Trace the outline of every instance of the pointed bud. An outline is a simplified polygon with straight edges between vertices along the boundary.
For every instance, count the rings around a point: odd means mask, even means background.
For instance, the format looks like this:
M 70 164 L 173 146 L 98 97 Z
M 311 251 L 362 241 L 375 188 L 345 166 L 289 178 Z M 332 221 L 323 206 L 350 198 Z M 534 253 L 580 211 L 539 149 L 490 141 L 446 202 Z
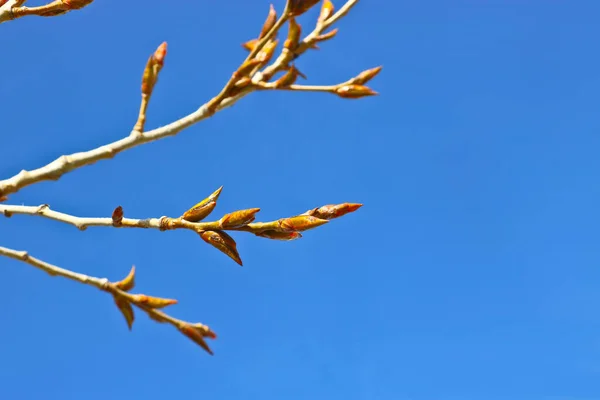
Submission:
M 337 28 L 336 28 L 327 33 L 320 35 L 315 38 L 315 41 L 318 42 L 325 41 L 331 39 L 337 34 L 338 30 Z
M 174 299 L 161 298 L 149 296 L 141 294 L 137 294 L 133 296 L 133 301 L 137 304 L 144 305 L 154 309 L 158 309 L 173 305 L 178 303 L 178 301 Z
M 132 330 L 132 326 L 135 319 L 134 311 L 130 303 L 126 300 L 118 296 L 114 296 L 114 301 L 118 308 L 121 312 L 125 319 L 129 330 Z
M 337 89 L 335 92 L 339 97 L 350 99 L 355 99 L 367 96 L 377 95 L 378 93 L 367 87 L 366 86 L 349 84 L 351 85 L 345 85 Z
M 328 220 L 338 218 L 344 215 L 356 211 L 363 205 L 359 203 L 344 203 L 340 204 L 332 205 L 327 205 L 306 211 L 303 215 L 308 215 L 313 216 L 317 218 Z
M 251 71 L 255 69 L 258 65 L 262 64 L 262 61 L 256 58 L 246 61 L 239 67 L 235 73 L 237 76 L 242 77 L 247 75 L 251 73 Z
M 132 267 L 128 275 L 122 280 L 118 282 L 115 282 L 114 285 L 119 289 L 123 291 L 127 292 L 134 288 L 135 284 L 135 266 L 132 266 Z
M 268 32 L 272 29 L 276 22 L 277 18 L 277 14 L 273 5 L 274 4 L 270 4 L 270 7 L 268 15 L 266 20 L 264 24 L 263 25 L 261 32 L 259 36 L 259 40 L 266 36 Z
M 247 225 L 255 220 L 255 214 L 260 211 L 260 208 L 252 208 L 250 209 L 240 210 L 224 215 L 219 221 L 219 226 L 223 229 L 236 229 Z
M 287 231 L 303 231 L 315 228 L 322 225 L 330 221 L 321 219 L 308 215 L 299 215 L 288 218 L 284 218 L 279 220 L 279 226 L 282 230 Z
M 75 9 L 80 9 L 92 3 L 94 1 L 92 0 L 61 0 L 63 4 L 65 4 L 68 8 L 72 10 Z
M 284 88 L 294 84 L 301 72 L 297 70 L 294 65 L 292 65 L 283 76 L 274 82 L 273 81 L 273 86 L 276 88 Z
M 164 64 L 164 60 L 166 56 L 167 52 L 167 42 L 164 42 L 159 45 L 157 49 L 154 53 L 153 56 L 154 62 L 162 67 Z
M 242 47 L 251 52 L 252 51 L 253 51 L 256 45 L 259 41 L 259 39 L 252 39 L 242 44 Z
M 290 2 L 290 14 L 293 16 L 297 16 L 303 14 L 319 2 L 319 0 L 289 0 Z
M 382 68 L 382 66 L 377 66 L 379 67 L 372 68 L 364 71 L 354 78 L 351 81 L 352 84 L 363 85 L 365 84 L 372 79 L 377 75 L 378 75 Z
M 205 218 L 212 212 L 216 205 L 216 202 L 223 188 L 223 186 L 220 187 L 208 197 L 197 204 L 183 214 L 182 218 L 187 221 L 192 222 L 198 222 Z
M 278 40 L 269 40 L 263 47 L 256 56 L 255 60 L 256 58 L 260 63 L 264 64 L 268 63 L 271 59 L 275 51 L 276 47 L 278 43 Z
M 179 327 L 178 328 L 183 334 L 200 346 L 211 355 L 213 355 L 212 351 L 204 339 L 204 335 L 203 335 L 201 330 L 192 325 L 186 323 Z
M 120 205 L 113 211 L 112 216 L 112 218 L 113 226 L 118 227 L 122 225 L 122 221 L 124 216 L 123 209 Z
M 141 90 L 142 94 L 149 95 L 151 94 L 155 83 L 156 83 L 156 78 L 155 71 L 153 67 L 154 63 L 153 62 L 153 57 L 151 56 L 148 60 L 143 74 Z
M 268 230 L 255 233 L 256 236 L 262 237 L 274 240 L 289 241 L 301 238 L 303 236 L 298 232 L 293 231 L 289 232 L 284 232 L 273 230 Z
M 324 0 L 322 6 L 320 14 L 317 21 L 317 24 L 320 25 L 332 16 L 335 10 L 333 3 L 329 0 Z
M 192 324 L 192 326 L 198 330 L 201 334 L 203 337 L 207 337 L 212 339 L 216 339 L 217 337 L 216 333 L 213 331 L 207 326 L 203 324 L 199 323 Z
M 207 243 L 213 246 L 231 258 L 242 267 L 242 261 L 237 250 L 237 246 L 233 238 L 223 231 L 204 231 L 200 233 L 201 238 Z
M 293 52 L 296 50 L 299 44 L 301 35 L 301 26 L 296 22 L 294 18 L 289 19 L 289 25 L 288 34 L 287 38 L 284 43 L 284 47 Z

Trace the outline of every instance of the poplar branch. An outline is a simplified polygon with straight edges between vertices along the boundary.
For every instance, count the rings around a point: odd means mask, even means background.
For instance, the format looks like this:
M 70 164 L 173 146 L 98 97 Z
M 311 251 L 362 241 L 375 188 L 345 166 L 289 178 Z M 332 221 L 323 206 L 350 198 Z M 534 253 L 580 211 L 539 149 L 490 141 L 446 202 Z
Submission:
M 128 292 L 133 286 L 133 275 L 134 269 L 130 274 L 131 284 L 129 288 L 123 289 L 124 285 L 120 282 L 111 282 L 106 278 L 100 278 L 87 275 L 59 267 L 29 255 L 28 251 L 20 251 L 0 246 L 0 255 L 23 262 L 41 270 L 52 276 L 60 276 L 82 284 L 94 287 L 100 290 L 111 294 L 114 298 L 116 303 L 132 305 L 146 313 L 149 317 L 157 322 L 170 324 L 205 349 L 209 354 L 213 354 L 211 350 L 202 338 L 216 338 L 216 334 L 206 326 L 198 323 L 194 324 L 173 317 L 157 309 L 177 302 L 173 300 L 157 298 L 144 295 L 132 294 Z M 131 320 L 128 320 L 129 327 L 133 322 L 133 314 L 131 314 Z M 197 331 L 198 335 L 194 335 L 194 331 Z

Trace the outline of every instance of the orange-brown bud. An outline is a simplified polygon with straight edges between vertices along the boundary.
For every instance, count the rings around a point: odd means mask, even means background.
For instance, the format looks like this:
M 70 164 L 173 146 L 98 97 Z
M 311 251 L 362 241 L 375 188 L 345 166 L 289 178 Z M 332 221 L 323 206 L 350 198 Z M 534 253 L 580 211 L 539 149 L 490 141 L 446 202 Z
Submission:
M 302 237 L 301 233 L 294 231 L 289 232 L 285 232 L 274 230 L 268 230 L 255 233 L 256 236 L 262 237 L 274 240 L 289 241 L 301 238 Z
M 119 207 L 116 207 L 112 214 L 112 218 L 113 226 L 117 227 L 121 226 L 124 215 L 122 206 L 117 206 Z
M 200 346 L 211 355 L 213 355 L 212 351 L 204 339 L 203 331 L 202 331 L 195 326 L 185 323 L 177 328 L 186 336 Z
M 297 16 L 303 14 L 319 2 L 319 0 L 290 0 L 290 14 L 293 16 Z
M 141 90 L 142 94 L 149 95 L 151 94 L 156 81 L 155 69 L 152 67 L 154 66 L 153 57 L 151 56 L 148 60 L 143 74 L 142 81 Z
M 308 215 L 300 215 L 287 218 L 283 218 L 279 220 L 279 226 L 282 230 L 290 232 L 291 231 L 303 231 L 315 228 L 324 224 L 328 223 L 329 221 Z
M 92 0 L 61 0 L 63 4 L 64 4 L 70 8 L 68 9 L 80 9 L 92 3 L 94 1 Z
M 306 211 L 303 215 L 308 215 L 313 216 L 317 218 L 328 220 L 338 218 L 344 215 L 356 211 L 363 205 L 359 203 L 344 203 L 340 204 L 332 205 L 327 205 Z
M 315 41 L 318 42 L 325 41 L 331 39 L 337 34 L 338 30 L 336 27 L 335 29 L 331 30 L 331 31 L 324 34 L 320 35 L 315 38 Z M 318 48 L 316 45 L 315 47 L 318 49 Z
M 351 84 L 363 85 L 372 79 L 377 75 L 378 75 L 382 68 L 382 65 L 377 67 L 366 70 L 362 72 L 357 76 L 351 80 Z
M 289 19 L 289 25 L 288 34 L 287 38 L 284 43 L 284 47 L 293 52 L 297 49 L 300 40 L 301 34 L 301 26 L 296 22 L 294 18 Z
M 114 285 L 119 289 L 127 292 L 134 288 L 135 284 L 135 266 L 132 266 L 132 267 L 128 275 L 122 280 L 118 282 L 115 282 Z
M 277 14 L 273 4 L 270 4 L 270 7 L 268 15 L 266 20 L 264 24 L 263 25 L 260 35 L 259 34 L 259 39 L 261 39 L 266 36 L 268 32 L 272 29 L 276 22 L 277 18 Z
M 154 53 L 153 56 L 155 63 L 161 66 L 161 68 L 164 64 L 164 60 L 166 56 L 167 52 L 167 42 L 164 42 L 159 45 L 157 49 Z
M 253 51 L 256 45 L 259 41 L 259 39 L 252 39 L 242 44 L 242 47 L 251 52 L 252 51 Z
M 263 62 L 261 60 L 255 58 L 255 59 L 248 60 L 243 63 L 237 70 L 236 73 L 235 71 L 236 76 L 241 77 L 245 76 L 251 73 L 252 70 Z
M 131 330 L 133 323 L 135 319 L 135 315 L 132 307 L 130 303 L 125 299 L 114 295 L 114 301 L 118 308 L 121 312 L 125 319 L 129 330 Z
M 278 43 L 278 40 L 269 40 L 258 53 L 256 56 L 256 61 L 257 59 L 260 63 L 264 64 L 268 63 L 271 59 L 275 51 L 276 47 Z
M 351 99 L 355 99 L 367 96 L 377 95 L 378 93 L 367 87 L 366 86 L 350 84 L 351 85 L 346 85 L 339 88 L 334 92 L 338 95 L 343 98 Z
M 237 245 L 233 238 L 223 231 L 218 230 L 214 231 L 203 231 L 199 233 L 202 239 L 207 243 L 213 246 L 228 256 L 241 266 L 243 265 L 242 261 L 237 250 Z
M 255 219 L 255 214 L 260 211 L 260 208 L 252 208 L 250 209 L 240 210 L 224 215 L 219 221 L 219 226 L 223 229 L 234 229 L 242 227 L 254 221 Z
M 286 73 L 280 78 L 273 83 L 274 88 L 282 88 L 287 87 L 295 83 L 299 75 L 301 75 L 300 71 L 296 69 L 297 68 L 293 65 L 288 68 Z
M 149 296 L 141 294 L 137 294 L 132 297 L 134 297 L 134 302 L 138 304 L 147 306 L 154 309 L 158 309 L 166 307 L 170 305 L 178 304 L 178 301 L 174 299 L 161 298 Z
M 329 0 L 324 0 L 322 6 L 320 14 L 317 21 L 318 24 L 321 24 L 331 17 L 333 14 L 335 9 L 333 3 Z
M 216 205 L 216 202 L 222 190 L 223 186 L 220 187 L 208 197 L 197 204 L 183 214 L 182 218 L 190 222 L 198 222 L 205 218 L 212 212 Z

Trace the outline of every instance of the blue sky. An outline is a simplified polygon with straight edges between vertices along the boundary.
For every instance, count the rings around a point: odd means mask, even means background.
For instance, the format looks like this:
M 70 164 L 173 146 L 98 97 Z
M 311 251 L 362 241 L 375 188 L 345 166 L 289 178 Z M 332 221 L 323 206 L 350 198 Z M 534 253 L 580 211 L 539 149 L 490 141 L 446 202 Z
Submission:
M 382 95 L 355 102 L 315 93 L 258 93 L 173 138 L 140 147 L 53 181 L 30 187 L 11 197 L 12 204 L 41 204 L 82 216 L 107 216 L 119 204 L 130 217 L 176 216 L 224 184 L 215 217 L 240 208 L 261 207 L 260 220 L 272 220 L 324 204 L 348 201 L 366 204 L 356 213 L 308 233 L 296 242 L 274 242 L 243 234 L 235 235 L 245 266 L 241 268 L 188 231 L 167 232 L 97 228 L 83 232 L 58 222 L 22 216 L 1 220 L 0 245 L 25 250 L 52 263 L 92 275 L 120 279 L 136 264 L 138 291 L 180 300 L 170 311 L 179 318 L 208 323 L 219 335 L 211 358 L 168 326 L 157 325 L 139 313 L 132 333 L 106 294 L 1 258 L 3 306 L 0 340 L 0 399 L 161 399 L 195 396 L 214 399 L 583 400 L 600 399 L 600 256 L 598 251 L 600 59 L 598 55 L 598 1 L 363 1 L 339 25 L 339 37 L 303 57 L 297 64 L 313 84 L 337 83 L 381 63 L 385 69 L 370 85 Z M 148 55 L 165 39 L 170 51 L 149 109 L 148 128 L 163 125 L 195 109 L 218 91 L 245 54 L 239 45 L 259 33 L 269 2 L 183 2 L 178 4 L 98 1 L 82 11 L 58 18 L 26 18 L 3 25 L 0 97 L 3 126 L 0 177 L 9 177 L 23 168 L 36 168 L 64 153 L 85 150 L 124 137 L 136 120 L 141 72 Z M 306 28 L 316 17 L 317 9 L 301 19 Z

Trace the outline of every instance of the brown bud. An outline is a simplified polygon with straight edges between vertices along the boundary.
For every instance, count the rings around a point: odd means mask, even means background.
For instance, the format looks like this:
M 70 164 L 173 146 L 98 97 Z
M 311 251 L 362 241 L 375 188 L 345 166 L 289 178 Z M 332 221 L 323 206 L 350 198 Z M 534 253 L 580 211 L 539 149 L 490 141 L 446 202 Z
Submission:
M 182 218 L 190 222 L 198 222 L 205 218 L 212 212 L 216 205 L 216 202 L 222 190 L 223 186 L 222 186 L 205 199 L 198 203 L 190 209 L 183 214 Z
M 202 239 L 207 243 L 213 246 L 231 258 L 242 267 L 243 264 L 238 252 L 236 243 L 230 235 L 223 231 L 217 230 L 215 231 L 203 231 L 199 233 Z
M 154 67 L 153 69 L 154 63 L 152 55 L 148 60 L 144 71 L 142 79 L 141 92 L 146 95 L 150 95 L 156 82 L 156 77 Z
M 120 205 L 113 210 L 112 217 L 113 226 L 117 227 L 121 226 L 122 222 L 124 216 L 123 209 Z
M 293 84 L 294 84 L 298 77 L 301 73 L 296 69 L 294 65 L 292 65 L 283 76 L 274 82 L 273 81 L 273 86 L 276 88 L 282 88 L 287 87 Z
M 259 39 L 252 39 L 242 44 L 242 48 L 243 47 L 250 52 L 253 51 L 256 45 L 259 41 Z
M 240 210 L 224 215 L 219 221 L 219 226 L 223 229 L 234 229 L 242 227 L 254 221 L 255 219 L 255 214 L 260 211 L 260 208 L 252 208 L 250 209 Z
M 362 204 L 356 203 L 344 203 L 340 204 L 332 205 L 327 205 L 313 209 L 307 211 L 303 214 L 313 216 L 317 218 L 328 220 L 338 218 L 344 215 L 355 211 L 362 207 Z
M 163 42 L 158 46 L 157 50 L 153 53 L 153 58 L 156 64 L 160 65 L 162 67 L 164 64 L 164 60 L 166 56 L 167 52 L 167 42 Z
M 318 42 L 325 41 L 331 39 L 337 34 L 338 30 L 337 28 L 336 28 L 327 33 L 320 35 L 315 38 L 315 41 Z M 319 48 L 317 47 L 316 47 L 317 49 Z
M 289 0 L 290 2 L 290 14 L 293 16 L 297 16 L 303 14 L 319 2 L 319 0 Z
M 279 226 L 282 230 L 287 231 L 303 231 L 315 228 L 322 225 L 330 221 L 321 219 L 308 215 L 299 215 L 287 218 L 283 218 L 279 220 Z
M 294 18 L 289 19 L 289 25 L 288 34 L 287 38 L 284 43 L 284 47 L 293 52 L 297 49 L 300 40 L 301 34 L 301 26 L 296 22 Z
M 248 60 L 243 63 L 237 70 L 235 73 L 238 77 L 242 77 L 247 75 L 251 73 L 252 70 L 259 65 L 262 64 L 262 61 L 256 58 L 254 59 Z
M 276 22 L 277 18 L 277 14 L 273 5 L 274 4 L 270 4 L 270 7 L 268 15 L 266 20 L 264 24 L 263 25 L 261 32 L 259 36 L 259 40 L 266 36 L 268 32 L 272 29 Z
M 362 72 L 357 76 L 351 80 L 351 84 L 363 85 L 372 79 L 377 75 L 378 75 L 382 68 L 382 65 L 377 67 L 366 70 Z
M 255 233 L 256 236 L 262 237 L 274 240 L 289 241 L 301 238 L 302 237 L 301 233 L 294 231 L 289 232 L 285 232 L 274 230 L 268 230 Z
M 216 339 L 217 337 L 216 333 L 213 331 L 207 326 L 203 324 L 199 323 L 192 324 L 192 326 L 196 328 L 201 334 L 203 337 L 207 337 L 212 339 Z
M 132 330 L 132 326 L 135 319 L 135 315 L 132 307 L 130 303 L 125 299 L 114 295 L 114 301 L 118 308 L 121 312 L 125 319 L 129 330 Z
M 135 284 L 135 266 L 132 266 L 132 267 L 128 275 L 122 280 L 113 284 L 119 289 L 127 292 L 134 288 Z
M 366 86 L 349 84 L 351 85 L 345 85 L 337 89 L 335 92 L 339 97 L 350 99 L 355 99 L 367 96 L 377 95 L 378 93 L 367 87 Z
M 137 294 L 133 296 L 134 300 L 133 301 L 137 304 L 144 305 L 154 309 L 158 309 L 166 307 L 170 305 L 178 304 L 178 301 L 174 299 L 161 298 L 149 296 L 141 294 Z
M 212 351 L 204 339 L 205 335 L 204 337 L 202 330 L 190 324 L 185 323 L 178 328 L 183 334 L 200 346 L 211 355 L 213 355 Z
M 275 51 L 276 47 L 278 43 L 278 40 L 269 40 L 263 47 L 256 56 L 256 61 L 257 59 L 260 63 L 264 64 L 268 63 L 271 59 Z
M 71 9 L 80 9 L 92 3 L 94 1 L 92 0 L 61 0 L 63 4 L 64 4 Z
M 322 6 L 320 14 L 318 18 L 317 22 L 319 25 L 326 21 L 328 19 L 333 15 L 335 9 L 333 3 L 329 0 L 324 0 Z

